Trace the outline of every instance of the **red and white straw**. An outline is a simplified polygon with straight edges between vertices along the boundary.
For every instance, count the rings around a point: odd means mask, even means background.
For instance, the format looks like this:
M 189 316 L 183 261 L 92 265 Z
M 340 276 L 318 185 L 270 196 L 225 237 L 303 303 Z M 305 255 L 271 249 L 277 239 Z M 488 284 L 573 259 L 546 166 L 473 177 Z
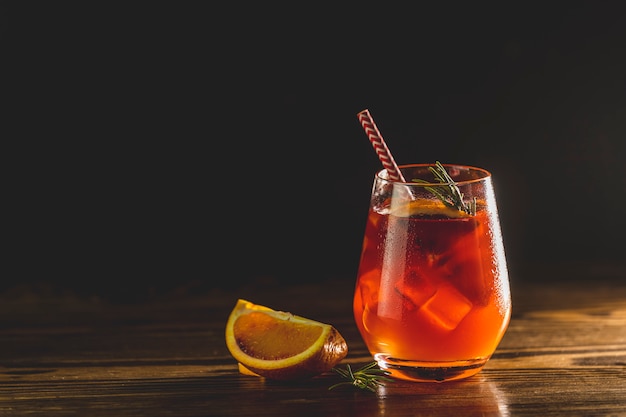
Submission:
M 386 170 L 390 179 L 396 181 L 400 181 L 405 182 L 404 178 L 401 173 L 396 163 L 385 142 L 368 110 L 366 109 L 357 114 L 358 118 L 378 156 L 379 159 Z

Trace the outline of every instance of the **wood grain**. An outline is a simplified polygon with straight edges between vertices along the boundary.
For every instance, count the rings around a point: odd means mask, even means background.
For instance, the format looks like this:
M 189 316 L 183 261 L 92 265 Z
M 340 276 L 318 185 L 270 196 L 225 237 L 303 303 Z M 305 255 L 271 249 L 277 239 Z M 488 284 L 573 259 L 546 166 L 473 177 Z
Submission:
M 210 291 L 203 294 L 174 294 L 151 300 L 123 304 L 69 295 L 44 295 L 26 291 L 2 295 L 0 309 L 0 416 L 169 416 L 477 416 L 626 416 L 626 275 L 619 268 L 609 274 L 588 273 L 588 280 L 541 282 L 513 281 L 514 313 L 508 331 L 490 362 L 481 373 L 464 381 L 428 384 L 397 381 L 385 384 L 374 393 L 343 387 L 328 391 L 328 386 L 340 381 L 333 372 L 305 381 L 280 383 L 240 374 L 224 343 L 224 327 L 228 314 L 239 297 L 332 323 L 346 339 L 351 351 L 342 364 L 363 365 L 371 360 L 353 323 L 350 302 L 352 287 L 350 280 L 332 281 L 319 286 L 297 285 L 285 288 L 268 287 L 244 288 L 232 292 Z

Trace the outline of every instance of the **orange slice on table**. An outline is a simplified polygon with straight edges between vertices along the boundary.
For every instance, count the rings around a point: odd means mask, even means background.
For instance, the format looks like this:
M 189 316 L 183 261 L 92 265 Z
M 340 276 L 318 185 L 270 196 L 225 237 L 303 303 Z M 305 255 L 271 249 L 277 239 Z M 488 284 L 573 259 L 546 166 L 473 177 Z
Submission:
M 335 328 L 331 325 L 294 315 L 288 312 L 277 311 L 239 298 L 229 317 L 225 332 L 226 344 L 231 354 L 238 362 L 240 372 L 250 375 L 257 375 L 272 379 L 283 380 L 309 378 L 330 370 L 347 355 L 348 349 L 345 340 Z

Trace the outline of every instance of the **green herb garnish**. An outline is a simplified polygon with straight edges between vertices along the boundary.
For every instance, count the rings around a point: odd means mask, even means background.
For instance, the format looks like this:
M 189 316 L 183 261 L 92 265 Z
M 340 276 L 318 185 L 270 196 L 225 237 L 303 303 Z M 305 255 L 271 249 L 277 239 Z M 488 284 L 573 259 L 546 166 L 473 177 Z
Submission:
M 463 200 L 463 196 L 456 183 L 449 175 L 442 164 L 437 160 L 434 167 L 429 167 L 429 169 L 433 174 L 436 180 L 443 185 L 439 186 L 430 186 L 424 187 L 439 199 L 447 206 L 464 212 L 472 216 L 476 214 L 476 198 L 473 198 L 468 204 Z M 412 179 L 413 182 L 423 183 L 427 183 L 429 182 L 421 179 Z
M 377 386 L 383 385 L 382 381 L 392 381 L 392 379 L 386 377 L 387 373 L 378 367 L 377 362 L 374 361 L 364 366 L 353 372 L 349 364 L 346 365 L 346 369 L 343 369 L 335 367 L 332 370 L 348 381 L 338 383 L 331 386 L 327 389 L 331 390 L 339 386 L 348 385 L 354 386 L 361 389 L 365 389 L 370 391 L 375 392 Z

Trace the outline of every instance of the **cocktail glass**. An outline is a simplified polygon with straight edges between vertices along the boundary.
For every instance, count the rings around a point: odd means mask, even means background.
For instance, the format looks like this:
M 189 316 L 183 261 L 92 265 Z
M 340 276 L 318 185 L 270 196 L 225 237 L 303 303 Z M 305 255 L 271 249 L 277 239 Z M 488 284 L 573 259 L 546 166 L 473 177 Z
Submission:
M 511 302 L 507 267 L 491 174 L 484 169 L 462 165 L 415 164 L 399 166 L 405 182 L 391 180 L 384 169 L 375 174 L 353 302 L 354 317 L 363 340 L 380 367 L 396 378 L 414 381 L 440 382 L 466 378 L 479 372 L 491 357 L 507 329 L 511 313 Z M 437 165 L 447 172 L 449 181 L 443 181 L 435 176 Z

